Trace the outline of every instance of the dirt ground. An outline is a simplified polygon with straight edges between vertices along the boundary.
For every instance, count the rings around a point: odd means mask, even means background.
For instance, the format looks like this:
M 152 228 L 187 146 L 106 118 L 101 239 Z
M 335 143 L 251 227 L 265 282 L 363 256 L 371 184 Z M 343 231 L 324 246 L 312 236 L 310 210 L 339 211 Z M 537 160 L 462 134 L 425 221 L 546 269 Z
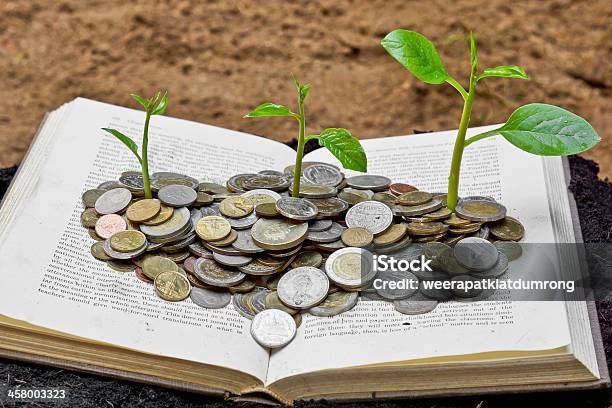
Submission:
M 423 85 L 389 57 L 380 46 L 380 38 L 397 27 L 420 31 L 436 43 L 448 70 L 465 84 L 469 58 L 467 34 L 471 29 L 477 33 L 481 66 L 521 64 L 532 80 L 488 79 L 475 104 L 472 126 L 502 122 L 520 104 L 537 101 L 558 104 L 588 119 L 598 131 L 604 141 L 584 156 L 598 160 L 604 176 L 612 177 L 612 154 L 610 102 L 612 91 L 612 31 L 612 3 L 608 0 L 527 1 L 487 0 L 420 1 L 392 0 L 246 1 L 91 1 L 75 0 L 49 1 L 3 0 L 0 5 L 0 166 L 9 166 L 20 161 L 44 113 L 79 95 L 124 106 L 136 106 L 129 93 L 150 94 L 157 89 L 167 89 L 171 98 L 167 114 L 287 141 L 296 134 L 296 124 L 283 118 L 248 120 L 240 117 L 259 102 L 270 101 L 295 105 L 291 71 L 314 86 L 307 101 L 308 128 L 314 132 L 328 126 L 346 127 L 361 138 L 412 133 L 413 129 L 443 130 L 457 127 L 461 108 L 460 98 L 450 86 Z

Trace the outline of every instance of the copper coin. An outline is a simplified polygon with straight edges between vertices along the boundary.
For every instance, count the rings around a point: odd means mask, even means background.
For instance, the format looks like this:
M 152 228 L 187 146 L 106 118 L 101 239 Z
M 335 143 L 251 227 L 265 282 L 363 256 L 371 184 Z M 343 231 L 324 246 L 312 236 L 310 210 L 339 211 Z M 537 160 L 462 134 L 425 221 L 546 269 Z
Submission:
M 195 262 L 197 259 L 196 257 L 190 256 L 183 262 L 184 269 L 188 272 L 193 274 L 194 273 L 194 266 Z
M 108 214 L 100 217 L 96 223 L 95 227 L 95 231 L 97 235 L 104 239 L 108 239 L 109 238 L 116 233 L 126 230 L 127 224 L 125 220 L 122 216 L 115 214 Z
M 403 183 L 394 183 L 389 186 L 389 190 L 394 194 L 399 195 L 409 192 L 418 190 L 419 189 L 411 185 Z
M 144 282 L 149 284 L 153 284 L 154 281 L 149 278 L 145 275 L 140 267 L 136 267 L 135 272 L 136 275 L 138 279 Z

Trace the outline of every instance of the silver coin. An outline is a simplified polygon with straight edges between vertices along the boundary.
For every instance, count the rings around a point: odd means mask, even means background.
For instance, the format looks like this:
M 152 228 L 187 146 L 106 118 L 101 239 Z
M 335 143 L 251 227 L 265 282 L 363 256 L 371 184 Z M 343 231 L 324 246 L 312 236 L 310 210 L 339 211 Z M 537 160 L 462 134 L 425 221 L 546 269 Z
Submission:
M 305 199 L 309 202 L 315 205 L 318 211 L 317 218 L 334 217 L 339 215 L 348 209 L 349 206 L 347 202 L 335 197 L 329 197 L 331 198 L 317 199 Z
M 293 340 L 297 330 L 295 321 L 292 316 L 282 310 L 274 309 L 268 309 L 257 314 L 252 320 L 250 332 L 255 341 L 262 346 L 268 348 L 279 348 L 284 346 Z
M 96 188 L 108 191 L 117 188 L 124 188 L 123 184 L 116 180 L 109 180 L 111 181 L 106 181 L 99 184 Z
M 329 288 L 329 280 L 326 274 L 319 269 L 312 267 L 298 267 L 285 273 L 279 281 L 277 289 L 279 298 L 285 305 L 295 309 L 308 309 L 322 302 L 328 294 Z
M 288 218 L 296 220 L 303 221 L 314 219 L 317 216 L 318 210 L 316 206 L 308 201 L 301 198 L 287 197 L 279 199 L 276 203 L 276 208 L 279 213 Z
M 253 210 L 248 216 L 241 218 L 233 218 L 225 217 L 230 224 L 231 227 L 236 230 L 242 230 L 247 229 L 251 227 L 256 223 L 259 218 Z
M 311 315 L 322 317 L 331 317 L 345 312 L 353 308 L 358 303 L 358 292 L 336 291 L 338 292 L 330 293 L 324 301 L 318 305 L 308 310 Z
M 160 190 L 162 187 L 170 185 L 182 185 L 190 187 L 194 189 L 194 190 L 198 188 L 199 184 L 198 180 L 192 177 L 178 173 L 170 172 L 156 172 L 151 175 L 150 182 L 151 188 L 156 191 Z
M 211 259 L 213 258 L 213 252 L 207 248 L 203 246 L 200 242 L 196 242 L 194 243 L 189 245 L 188 248 L 191 253 L 200 257 Z
M 244 266 L 239 267 L 238 270 L 244 273 L 249 275 L 260 276 L 264 276 L 273 274 L 279 271 L 282 266 L 282 262 L 277 265 L 267 265 L 255 260 Z
M 473 271 L 485 271 L 491 268 L 497 263 L 499 251 L 497 249 L 492 243 L 484 239 L 476 237 L 469 237 L 458 241 L 453 250 L 453 254 L 457 261 L 463 266 Z
M 132 199 L 132 194 L 128 188 L 115 188 L 104 193 L 95 201 L 95 209 L 97 213 L 102 215 L 118 213 L 124 211 L 130 203 Z
M 244 230 L 237 230 L 237 239 L 231 244 L 234 248 L 242 252 L 249 254 L 254 254 L 263 252 L 264 250 L 255 244 L 255 242 L 253 241 L 250 229 Z
M 263 175 L 284 176 L 286 174 L 282 172 L 275 170 L 262 170 L 257 173 Z
M 521 257 L 522 253 L 522 249 L 521 245 L 513 241 L 496 241 L 492 243 L 500 252 L 505 254 L 509 261 L 513 261 Z
M 378 175 L 357 175 L 346 179 L 348 186 L 354 188 L 363 190 L 382 191 L 387 189 L 391 183 L 391 179 L 387 177 Z
M 453 298 L 454 296 L 450 289 L 446 289 L 442 286 L 438 287 L 432 286 L 427 287 L 426 285 L 429 285 L 436 282 L 441 282 L 439 281 L 421 281 L 419 290 L 421 294 L 427 298 L 436 300 L 440 301 L 449 300 Z
M 274 191 L 266 189 L 255 189 L 253 190 L 247 191 L 241 194 L 241 196 L 251 199 L 253 202 L 255 207 L 260 204 L 268 202 L 274 202 L 278 201 L 281 197 L 279 194 Z
M 243 256 L 233 256 L 225 255 L 217 253 L 213 253 L 213 259 L 220 264 L 232 267 L 236 267 L 243 266 L 248 264 L 252 261 L 253 257 Z
M 432 311 L 436 308 L 438 304 L 437 300 L 428 299 L 420 293 L 417 293 L 412 296 L 406 299 L 397 300 L 393 302 L 395 310 L 403 314 L 411 315 L 415 315 L 427 313 Z
M 175 242 L 167 243 L 160 249 L 164 252 L 170 253 L 177 252 L 187 247 L 195 242 L 197 235 L 194 233 L 186 236 Z
M 382 297 L 389 300 L 396 300 L 408 298 L 419 291 L 419 280 L 416 275 L 408 271 L 388 270 L 380 273 L 374 282 L 376 292 Z
M 144 187 L 144 182 L 143 177 L 141 172 L 133 172 L 125 172 L 120 176 L 119 181 L 123 186 L 131 190 L 136 192 L 143 191 Z
M 490 234 L 490 230 L 488 226 L 484 225 L 482 225 L 480 229 L 475 233 L 470 236 L 472 236 L 487 240 L 488 239 Z
M 463 197 L 459 198 L 458 202 L 465 201 L 481 201 L 481 200 L 485 201 L 496 202 L 496 201 L 493 197 L 487 196 L 466 196 L 468 197 Z
M 315 245 L 316 248 L 327 251 L 335 251 L 343 248 L 347 248 L 347 247 L 340 238 L 339 240 L 330 242 L 316 242 Z
M 332 220 L 328 219 L 322 219 L 320 220 L 313 220 L 309 221 L 308 230 L 310 232 L 318 232 L 322 231 L 327 230 L 332 227 Z
M 151 252 L 156 251 L 161 248 L 166 244 L 162 243 L 157 243 L 149 242 L 147 246 L 146 252 Z
M 256 175 L 252 173 L 247 173 L 243 174 L 238 174 L 231 177 L 227 181 L 226 185 L 228 190 L 238 193 L 242 193 L 246 191 L 243 186 L 243 182 L 247 179 Z
M 246 190 L 263 189 L 267 189 L 275 191 L 281 191 L 285 190 L 289 187 L 290 183 L 289 179 L 284 176 L 268 175 L 264 175 L 258 174 L 244 180 L 242 184 L 244 189 Z
M 483 290 L 482 288 L 464 286 L 466 287 L 457 286 L 453 286 L 451 291 L 456 297 L 461 298 L 473 298 L 481 294 Z M 477 281 L 480 279 L 469 275 L 459 275 L 452 278 L 451 281 L 454 285 L 460 282 L 465 282 L 465 283 Z
M 458 202 L 454 212 L 460 217 L 471 221 L 482 222 L 491 222 L 503 219 L 506 215 L 506 208 L 501 204 L 487 200 L 479 200 L 462 201 Z
M 336 241 L 340 239 L 342 232 L 346 229 L 339 224 L 334 222 L 331 227 L 325 230 L 321 231 L 308 231 L 307 238 L 308 239 L 314 242 L 321 243 L 328 243 Z
M 145 244 L 138 249 L 134 251 L 130 252 L 122 252 L 116 251 L 111 247 L 110 242 L 110 238 L 105 240 L 103 246 L 104 251 L 107 255 L 116 260 L 127 260 L 135 258 L 143 254 L 147 248 L 147 244 L 145 240 Z
M 220 215 L 219 204 L 215 203 L 208 206 L 200 208 L 200 213 L 201 211 L 203 217 L 206 216 L 216 215 L 218 216 Z
M 373 267 L 373 262 L 374 258 L 372 253 L 362 248 L 347 247 L 333 252 L 325 262 L 325 271 L 330 280 L 339 286 L 347 288 L 358 288 L 367 286 L 376 276 L 376 272 Z
M 158 225 L 151 226 L 143 225 L 145 224 L 140 225 L 140 230 L 150 238 L 166 238 L 175 236 L 182 231 L 193 227 L 191 221 L 190 212 L 186 207 L 176 209 L 170 219 L 163 223 Z
M 508 271 L 509 263 L 507 256 L 503 252 L 499 252 L 499 257 L 497 262 L 494 266 L 489 269 L 485 271 L 479 272 L 473 272 L 472 275 L 479 278 L 496 278 L 502 275 Z
M 346 223 L 349 228 L 362 227 L 368 229 L 372 234 L 376 235 L 386 230 L 391 224 L 393 220 L 393 214 L 390 208 L 386 205 L 380 202 L 374 201 L 363 201 L 352 207 L 346 214 Z
M 230 287 L 238 284 L 243 281 L 246 275 L 239 271 L 227 269 L 223 267 L 213 260 L 202 258 L 198 258 L 194 264 L 194 271 L 198 278 L 203 282 L 210 285 L 220 287 Z
M 196 231 L 194 227 L 189 220 L 186 224 L 183 229 L 177 231 L 171 235 L 167 236 L 160 237 L 156 237 L 148 235 L 148 239 L 152 242 L 169 244 L 173 244 L 181 241 L 191 235 Z
M 218 309 L 223 308 L 228 305 L 231 301 L 231 293 L 223 291 L 218 291 L 196 287 L 192 287 L 190 298 L 194 304 L 207 309 Z
M 337 167 L 323 163 L 316 163 L 304 169 L 302 175 L 307 181 L 311 183 L 335 187 L 341 183 L 344 177 Z
M 244 301 L 244 296 L 250 294 L 248 293 L 237 293 L 233 294 L 232 301 L 235 310 L 242 316 L 248 319 L 253 319 L 255 315 L 255 312 L 248 308 Z
M 338 191 L 336 187 L 310 183 L 306 182 L 300 184 L 300 189 L 298 195 L 303 198 L 328 198 L 333 197 L 337 195 Z
M 194 227 L 196 226 L 198 221 L 203 217 L 201 210 L 197 208 L 191 208 L 190 211 L 190 216 L 192 223 Z
M 197 197 L 197 192 L 192 188 L 187 186 L 181 185 L 170 185 L 161 188 L 158 193 L 158 197 L 161 202 L 169 206 L 176 207 L 184 207 L 188 206 L 192 204 L 196 201 Z
M 443 207 L 443 200 L 438 196 L 434 196 L 431 201 L 427 203 L 419 205 L 412 206 L 396 205 L 392 207 L 394 215 L 407 217 L 411 217 L 423 215 L 437 210 Z

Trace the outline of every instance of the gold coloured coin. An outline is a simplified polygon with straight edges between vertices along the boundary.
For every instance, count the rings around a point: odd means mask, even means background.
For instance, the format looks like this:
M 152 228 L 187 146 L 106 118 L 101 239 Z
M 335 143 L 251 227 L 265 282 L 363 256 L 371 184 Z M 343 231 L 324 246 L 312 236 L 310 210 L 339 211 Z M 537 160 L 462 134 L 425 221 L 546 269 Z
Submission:
M 133 203 L 127 208 L 126 215 L 129 221 L 140 223 L 150 220 L 156 216 L 161 210 L 161 202 L 157 199 L 143 199 Z
M 108 262 L 107 260 L 107 265 L 112 269 L 118 272 L 122 272 L 124 273 L 131 272 L 135 271 L 136 267 L 132 262 L 124 260 L 109 260 Z
M 322 264 L 323 260 L 322 256 L 319 252 L 313 251 L 306 251 L 298 254 L 291 264 L 292 268 L 307 266 L 318 268 Z
M 407 225 L 403 223 L 401 224 L 392 224 L 389 228 L 379 235 L 373 239 L 376 245 L 389 245 L 397 242 L 403 238 L 406 234 L 407 230 Z
M 228 236 L 231 232 L 231 225 L 226 219 L 220 216 L 205 216 L 198 221 L 196 225 L 196 234 L 202 239 L 206 241 L 218 241 Z
M 204 205 L 208 205 L 212 203 L 214 201 L 213 196 L 207 193 L 201 192 L 197 192 L 197 196 L 196 200 L 195 205 L 201 206 Z
M 411 192 L 404 193 L 397 197 L 397 202 L 401 205 L 413 206 L 420 205 L 427 203 L 432 200 L 432 194 L 427 192 L 421 191 L 409 191 Z
M 94 228 L 100 216 L 96 211 L 94 208 L 88 208 L 82 212 L 81 217 L 81 223 L 84 227 L 89 228 Z
M 113 234 L 110 238 L 110 247 L 116 251 L 123 252 L 132 252 L 136 251 L 141 248 L 146 242 L 146 237 L 142 232 L 134 230 L 126 230 Z
M 423 217 L 428 219 L 432 221 L 435 221 L 447 219 L 452 214 L 451 210 L 446 207 L 445 207 L 440 208 L 440 209 L 430 213 L 424 214 Z
M 448 229 L 450 230 L 448 231 L 454 234 L 466 234 L 478 231 L 481 227 L 482 223 L 471 223 L 460 227 Z
M 154 283 L 155 290 L 159 297 L 168 301 L 181 301 L 188 297 L 191 291 L 191 285 L 186 277 L 176 272 L 162 272 L 155 278 Z
M 271 203 L 265 203 L 259 204 L 255 207 L 255 211 L 257 215 L 264 217 L 275 217 L 279 215 L 279 214 L 276 208 L 275 202 Z
M 109 256 L 106 253 L 103 248 L 105 244 L 101 241 L 97 241 L 92 245 L 91 250 L 91 254 L 97 259 L 103 261 L 108 261 L 114 259 Z
M 364 198 L 362 195 L 358 194 L 354 191 L 346 192 L 347 191 L 343 191 L 339 193 L 337 197 L 350 205 L 355 205 L 363 201 L 364 201 L 368 200 L 367 193 Z
M 454 213 L 452 213 L 448 218 L 443 221 L 446 224 L 452 227 L 459 227 L 471 224 L 471 221 L 459 217 Z
M 174 208 L 163 204 L 160 204 L 160 211 L 152 218 L 148 220 L 143 222 L 144 225 L 152 226 L 159 225 L 169 220 L 172 216 L 174 212 Z
M 231 218 L 240 218 L 244 217 L 248 215 L 252 212 L 254 208 L 254 204 L 252 200 L 246 197 L 240 196 L 230 196 L 225 199 L 220 203 L 219 207 L 219 211 L 224 215 Z
M 151 279 L 155 279 L 160 273 L 165 272 L 178 272 L 178 265 L 173 261 L 167 258 L 159 256 L 153 256 L 145 259 L 142 265 L 142 269 L 144 274 Z
M 221 247 L 230 245 L 237 240 L 238 236 L 237 232 L 235 230 L 231 229 L 230 233 L 224 238 L 220 240 L 216 241 L 208 241 L 210 244 L 216 246 Z
M 279 298 L 276 290 L 268 292 L 266 296 L 264 301 L 266 309 L 276 309 L 284 311 L 291 315 L 298 313 L 298 310 L 290 308 L 282 303 Z
M 361 248 L 366 246 L 370 244 L 374 238 L 373 234 L 368 229 L 360 227 L 354 227 L 352 228 L 348 228 L 342 232 L 341 237 L 342 242 L 348 246 Z
M 436 235 L 445 232 L 446 227 L 440 222 L 432 222 L 422 223 L 411 222 L 407 226 L 408 233 L 412 235 L 425 236 L 432 235 Z
M 274 219 L 260 218 L 253 226 L 251 230 L 252 237 L 255 243 L 262 248 L 269 250 L 283 250 L 295 247 L 306 239 L 308 227 L 308 222 L 297 222 L 286 219 Z
M 489 229 L 491 234 L 495 237 L 501 240 L 508 241 L 519 241 L 523 236 L 525 231 L 523 225 L 516 219 L 512 217 L 506 216 L 505 218 L 499 221 L 489 224 Z

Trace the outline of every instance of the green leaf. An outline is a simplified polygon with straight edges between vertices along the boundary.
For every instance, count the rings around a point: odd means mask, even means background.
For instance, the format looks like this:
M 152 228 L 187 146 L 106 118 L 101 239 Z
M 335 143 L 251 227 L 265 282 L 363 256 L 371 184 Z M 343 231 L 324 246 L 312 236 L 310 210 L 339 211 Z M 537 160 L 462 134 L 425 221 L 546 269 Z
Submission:
M 492 68 L 486 68 L 479 76 L 478 74 L 477 80 L 487 77 L 504 77 L 525 79 L 529 79 L 528 75 L 525 72 L 522 67 L 516 66 L 499 66 Z
M 105 131 L 116 137 L 118 139 L 132 151 L 141 163 L 141 159 L 138 153 L 138 147 L 136 143 L 129 137 L 117 130 L 109 128 L 101 128 Z
M 252 111 L 244 116 L 245 118 L 252 117 L 277 116 L 298 116 L 287 107 L 282 105 L 267 102 L 262 104 L 257 107 Z
M 154 115 L 160 115 L 164 113 L 166 109 L 167 105 L 167 93 L 164 93 L 164 94 L 161 100 L 154 110 L 151 114 Z
M 471 64 L 472 72 L 474 72 L 475 73 L 478 69 L 478 63 L 477 48 L 475 36 L 471 31 L 470 33 L 470 46 L 471 60 Z
M 446 81 L 449 76 L 433 43 L 429 41 L 426 37 L 416 32 L 400 29 L 390 32 L 381 42 L 382 45 L 389 54 L 419 79 L 427 83 L 434 84 L 440 84 Z
M 589 149 L 600 141 L 600 137 L 589 123 L 578 115 L 556 106 L 545 104 L 534 103 L 523 106 L 514 111 L 508 120 L 497 132 L 509 141 L 509 142 L 523 150 L 533 154 L 545 156 L 562 156 L 576 154 Z
M 132 97 L 140 104 L 147 110 L 148 108 L 148 101 L 145 100 L 145 99 L 140 96 L 135 94 L 131 94 Z
M 301 104 L 303 104 L 305 99 L 309 92 L 311 88 L 312 87 L 308 84 L 304 84 L 306 85 L 302 85 L 299 89 L 300 101 Z
M 353 136 L 347 129 L 341 128 L 327 128 L 318 137 L 319 144 L 327 148 L 342 164 L 344 168 L 363 172 L 367 172 L 367 158 L 363 149 L 358 139 Z

